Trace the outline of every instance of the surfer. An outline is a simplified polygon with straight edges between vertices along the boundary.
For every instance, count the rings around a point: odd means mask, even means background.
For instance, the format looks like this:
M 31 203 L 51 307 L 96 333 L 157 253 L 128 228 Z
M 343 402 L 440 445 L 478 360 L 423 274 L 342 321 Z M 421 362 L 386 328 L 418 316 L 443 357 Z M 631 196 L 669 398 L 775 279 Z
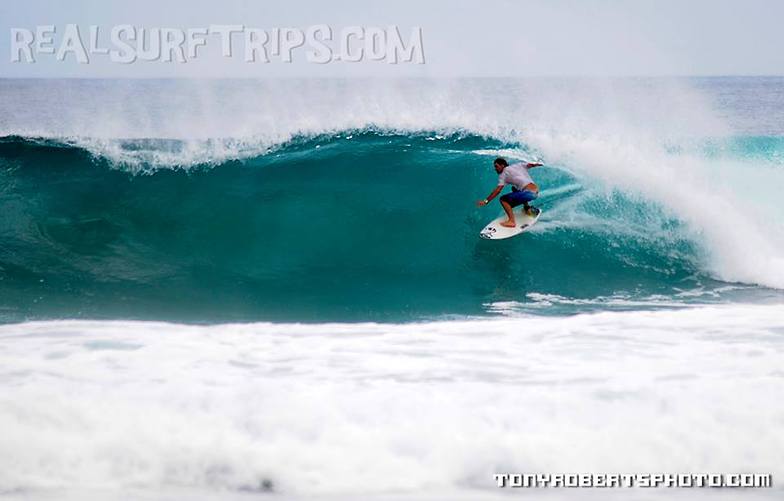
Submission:
M 507 216 L 507 220 L 499 224 L 508 227 L 515 227 L 515 219 L 513 208 L 523 204 L 526 214 L 533 215 L 539 210 L 529 206 L 529 202 L 537 198 L 539 193 L 539 188 L 533 181 L 528 171 L 531 168 L 544 165 L 540 163 L 517 163 L 510 165 L 503 157 L 499 157 L 494 160 L 495 171 L 499 174 L 498 185 L 486 199 L 477 202 L 477 206 L 481 207 L 486 205 L 500 193 L 506 184 L 512 184 L 512 192 L 500 197 L 500 202 Z

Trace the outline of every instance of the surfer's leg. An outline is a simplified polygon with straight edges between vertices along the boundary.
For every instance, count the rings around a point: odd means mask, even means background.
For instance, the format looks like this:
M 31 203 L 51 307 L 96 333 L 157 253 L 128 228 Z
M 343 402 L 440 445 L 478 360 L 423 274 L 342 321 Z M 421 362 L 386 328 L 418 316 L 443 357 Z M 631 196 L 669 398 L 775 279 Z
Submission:
M 500 223 L 502 226 L 509 227 L 515 227 L 515 219 L 512 206 L 509 201 L 509 194 L 500 197 L 500 202 L 507 216 L 507 221 Z
M 522 201 L 524 213 L 530 215 L 534 215 L 531 207 L 528 202 L 538 198 L 538 193 L 528 190 L 524 190 L 526 191 L 521 191 L 519 196 Z

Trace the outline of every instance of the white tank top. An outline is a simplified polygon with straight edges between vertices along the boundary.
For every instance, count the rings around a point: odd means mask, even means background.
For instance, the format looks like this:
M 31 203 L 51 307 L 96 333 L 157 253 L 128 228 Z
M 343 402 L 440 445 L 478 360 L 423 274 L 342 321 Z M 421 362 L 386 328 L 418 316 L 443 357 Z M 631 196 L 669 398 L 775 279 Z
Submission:
M 526 163 L 515 163 L 504 168 L 504 169 L 499 175 L 498 182 L 498 186 L 503 186 L 507 184 L 510 184 L 521 190 L 526 186 L 534 182 L 529 173 L 528 168 Z

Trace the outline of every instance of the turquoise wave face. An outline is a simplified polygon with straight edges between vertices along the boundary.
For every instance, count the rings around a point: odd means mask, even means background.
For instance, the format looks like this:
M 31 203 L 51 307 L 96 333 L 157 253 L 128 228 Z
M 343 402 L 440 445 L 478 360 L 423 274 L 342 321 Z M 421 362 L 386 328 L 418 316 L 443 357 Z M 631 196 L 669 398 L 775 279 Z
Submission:
M 531 171 L 543 190 L 537 204 L 545 212 L 534 231 L 503 242 L 480 240 L 478 231 L 501 212 L 497 204 L 479 210 L 473 203 L 494 188 L 496 177 L 491 164 L 497 151 L 515 147 L 525 156 L 525 148 L 475 136 L 395 135 L 368 131 L 295 140 L 259 157 L 184 170 L 164 169 L 136 175 L 76 147 L 10 137 L 0 141 L 0 198 L 2 206 L 0 260 L 0 308 L 3 321 L 57 317 L 132 318 L 203 322 L 242 320 L 352 321 L 357 320 L 399 321 L 490 314 L 511 309 L 558 314 L 587 310 L 595 300 L 607 304 L 675 304 L 718 297 L 726 285 L 703 273 L 701 249 L 676 220 L 666 217 L 655 203 L 595 187 L 554 165 Z M 177 147 L 177 142 L 135 141 L 124 148 Z

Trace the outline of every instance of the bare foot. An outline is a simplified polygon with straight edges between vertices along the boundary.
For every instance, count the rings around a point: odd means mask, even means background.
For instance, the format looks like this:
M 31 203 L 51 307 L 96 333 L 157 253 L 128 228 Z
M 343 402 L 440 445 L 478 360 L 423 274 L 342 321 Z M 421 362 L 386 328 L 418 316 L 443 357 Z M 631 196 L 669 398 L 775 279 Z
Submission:
M 506 220 L 508 221 L 501 222 L 500 225 L 506 227 L 515 227 L 516 225 L 515 221 L 514 221 Z

